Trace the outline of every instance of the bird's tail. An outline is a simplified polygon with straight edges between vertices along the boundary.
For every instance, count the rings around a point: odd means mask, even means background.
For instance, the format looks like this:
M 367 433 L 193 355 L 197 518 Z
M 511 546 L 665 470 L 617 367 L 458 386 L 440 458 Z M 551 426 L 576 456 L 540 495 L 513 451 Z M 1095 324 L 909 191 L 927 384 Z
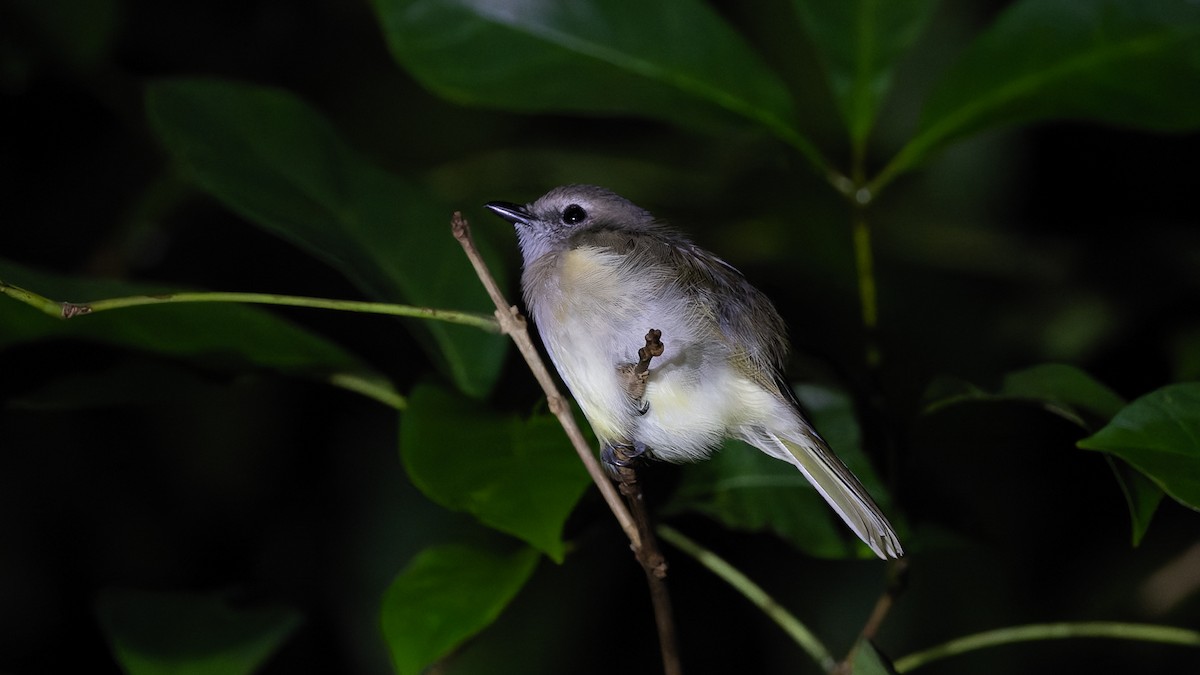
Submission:
M 826 443 L 810 428 L 801 428 L 793 433 L 781 434 L 760 427 L 745 436 L 745 440 L 771 456 L 795 465 L 853 531 L 881 558 L 900 558 L 904 553 L 894 529 L 862 485 L 844 463 L 834 455 Z

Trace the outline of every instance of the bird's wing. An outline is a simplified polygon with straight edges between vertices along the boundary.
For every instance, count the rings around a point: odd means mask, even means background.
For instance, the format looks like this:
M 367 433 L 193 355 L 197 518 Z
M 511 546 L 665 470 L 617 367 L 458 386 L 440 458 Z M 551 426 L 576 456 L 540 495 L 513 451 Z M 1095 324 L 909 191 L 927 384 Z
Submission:
M 631 267 L 642 270 L 657 270 L 659 285 L 677 287 L 692 303 L 691 309 L 696 319 L 712 325 L 714 336 L 726 343 L 733 359 L 746 359 L 745 372 L 753 373 L 768 390 L 777 390 L 776 376 L 782 369 L 787 350 L 786 325 L 767 297 L 749 283 L 737 269 L 717 256 L 693 244 L 685 238 L 666 228 L 655 228 L 634 233 L 615 230 L 592 232 L 588 245 L 599 245 L 629 258 Z

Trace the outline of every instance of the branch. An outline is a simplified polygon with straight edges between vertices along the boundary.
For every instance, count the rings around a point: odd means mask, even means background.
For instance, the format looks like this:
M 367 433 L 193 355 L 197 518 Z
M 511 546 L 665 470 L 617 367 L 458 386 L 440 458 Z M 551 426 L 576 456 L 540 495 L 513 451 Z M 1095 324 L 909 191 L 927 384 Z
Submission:
M 965 636 L 928 649 L 908 655 L 893 662 L 896 673 L 906 673 L 934 661 L 951 656 L 983 648 L 1019 642 L 1055 639 L 1080 638 L 1105 638 L 1135 640 L 1200 647 L 1200 633 L 1187 629 L 1158 625 L 1111 622 L 1062 623 L 1036 624 L 1003 628 Z
M 878 600 L 860 634 L 860 640 L 874 641 L 878 631 L 898 596 L 907 588 L 908 572 L 908 561 L 904 558 L 888 561 L 888 582 L 885 590 Z
M 665 674 L 676 675 L 682 674 L 671 601 L 666 583 L 667 563 L 658 546 L 639 480 L 636 467 L 642 456 L 628 454 L 631 449 L 624 446 L 616 446 L 614 450 L 614 469 L 620 482 L 619 489 L 628 503 L 642 541 L 642 547 L 635 550 L 635 555 L 645 572 L 654 610 Z M 656 341 L 658 331 L 652 330 L 646 341 L 649 347 L 652 335 Z M 648 366 L 650 356 L 641 355 L 642 364 Z M 660 344 L 657 354 L 662 354 Z
M 342 300 L 262 293 L 210 292 L 185 292 L 130 296 L 106 299 L 86 303 L 58 302 L 0 280 L 0 293 L 12 297 L 56 318 L 68 319 L 102 311 L 146 305 L 194 302 L 243 303 L 293 306 L 354 312 L 421 318 L 471 326 L 492 332 L 499 332 L 499 323 L 492 317 L 476 313 L 385 303 Z
M 470 234 L 470 225 L 461 213 L 456 211 L 452 216 L 451 225 L 454 237 L 461 245 L 497 309 L 496 316 L 502 332 L 510 336 L 546 395 L 549 408 L 559 421 L 593 481 L 629 539 L 635 552 L 642 549 L 642 540 L 632 517 L 606 474 L 599 464 L 573 417 L 570 406 L 557 390 L 553 380 L 530 339 L 526 323 L 516 307 L 507 302 L 475 246 Z

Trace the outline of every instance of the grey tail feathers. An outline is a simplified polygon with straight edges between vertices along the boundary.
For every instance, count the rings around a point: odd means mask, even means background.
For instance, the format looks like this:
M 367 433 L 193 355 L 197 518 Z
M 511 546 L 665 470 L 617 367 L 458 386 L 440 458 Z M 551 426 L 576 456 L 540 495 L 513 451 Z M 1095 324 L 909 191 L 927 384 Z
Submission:
M 814 432 L 808 429 L 785 438 L 769 430 L 758 428 L 746 440 L 771 456 L 795 465 L 850 528 L 881 558 L 900 558 L 904 553 L 894 529 L 859 481 Z

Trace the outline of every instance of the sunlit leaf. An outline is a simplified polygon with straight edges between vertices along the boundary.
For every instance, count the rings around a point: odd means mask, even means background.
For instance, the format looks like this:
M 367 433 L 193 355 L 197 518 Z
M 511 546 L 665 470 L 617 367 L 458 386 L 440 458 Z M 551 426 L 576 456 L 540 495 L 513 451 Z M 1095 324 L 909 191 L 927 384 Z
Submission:
M 416 185 L 379 168 L 344 143 L 328 122 L 309 106 L 285 91 L 218 80 L 171 80 L 150 85 L 146 101 L 155 131 L 173 157 L 198 185 L 251 222 L 290 241 L 338 269 L 374 299 L 441 308 L 487 312 L 494 310 L 457 242 L 450 236 L 449 219 L 452 208 L 439 204 Z M 462 390 L 477 397 L 489 392 L 497 377 L 506 345 L 502 338 L 471 328 L 436 322 L 408 322 L 433 336 L 437 349 L 431 350 L 436 361 L 444 364 Z M 503 267 L 493 263 L 490 268 L 503 280 Z
M 498 414 L 442 389 L 427 385 L 414 388 L 401 425 L 400 450 L 404 464 L 413 482 L 433 501 L 451 509 L 469 512 L 486 525 L 518 537 L 559 562 L 563 557 L 562 525 L 591 481 L 554 416 L 540 415 L 528 419 Z
M 533 574 L 540 556 L 533 548 L 523 547 L 509 555 L 475 547 L 446 545 L 426 549 L 417 555 L 395 579 L 385 594 L 382 611 L 382 628 L 397 675 L 415 675 L 447 655 L 455 648 L 493 622 Z
M 1124 460 L 1148 477 L 1170 496 L 1188 507 L 1200 510 L 1200 382 L 1166 386 L 1137 399 L 1120 411 L 1109 424 L 1093 435 L 1080 441 L 1078 447 L 1106 452 Z
M 241 608 L 218 596 L 170 592 L 154 592 L 108 589 L 100 593 L 95 606 L 101 625 L 117 660 L 129 675 L 248 675 L 256 671 L 301 623 L 300 615 L 293 610 L 281 608 Z

